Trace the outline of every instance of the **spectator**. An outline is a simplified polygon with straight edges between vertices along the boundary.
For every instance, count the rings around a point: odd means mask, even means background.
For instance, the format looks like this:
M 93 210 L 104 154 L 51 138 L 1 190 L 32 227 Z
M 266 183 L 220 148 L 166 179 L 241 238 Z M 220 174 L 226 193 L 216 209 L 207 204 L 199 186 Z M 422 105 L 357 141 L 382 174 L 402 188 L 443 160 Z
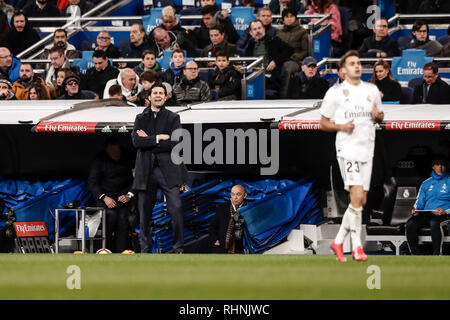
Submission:
M 292 47 L 294 51 L 289 60 L 284 63 L 283 68 L 286 74 L 282 77 L 284 82 L 281 85 L 280 98 L 286 98 L 289 85 L 289 80 L 292 75 L 299 71 L 302 61 L 308 54 L 308 37 L 307 32 L 299 23 L 296 14 L 292 8 L 288 7 L 282 11 L 283 28 L 277 32 L 277 36 Z
M 283 65 L 291 56 L 294 50 L 289 45 L 276 36 L 270 37 L 266 36 L 264 25 L 260 20 L 256 19 L 250 23 L 249 27 L 250 29 L 250 38 L 244 49 L 244 56 L 256 57 L 263 56 L 264 60 L 263 64 L 266 71 L 266 88 L 275 90 L 279 90 L 282 79 L 281 74 L 285 75 L 286 74 L 283 69 Z
M 81 58 L 81 55 L 73 45 L 69 43 L 68 42 L 67 32 L 63 29 L 58 29 L 54 31 L 54 32 L 53 38 L 54 42 L 46 46 L 41 56 L 41 59 L 49 59 L 49 55 L 50 51 L 53 47 L 59 47 L 63 49 L 64 50 L 64 54 L 67 59 L 74 59 Z
M 196 51 L 194 45 L 187 39 L 183 33 L 176 33 L 171 31 L 167 31 L 162 28 L 158 27 L 153 30 L 154 42 L 154 51 L 159 59 L 160 58 L 163 57 L 165 50 L 172 50 L 177 49 L 186 50 L 188 56 L 196 56 Z
M 45 18 L 56 17 L 60 17 L 61 15 L 59 10 L 54 4 L 48 3 L 48 0 L 38 0 L 29 2 L 29 4 L 25 6 L 23 10 L 24 14 L 28 17 Z M 41 27 L 58 26 L 62 24 L 59 22 L 51 22 L 51 18 L 46 21 L 35 21 L 31 23 L 32 27 Z
M 448 218 L 450 211 L 450 193 L 448 187 L 450 184 L 450 176 L 447 171 L 447 160 L 442 156 L 436 156 L 432 164 L 432 169 L 430 178 L 424 181 L 421 186 L 418 193 L 417 200 L 411 212 L 412 216 L 406 223 L 406 235 L 411 254 L 416 255 L 423 254 L 418 244 L 419 229 L 422 227 L 430 227 L 432 240 L 433 255 L 441 255 L 442 237 L 441 223 Z M 421 213 L 417 210 L 428 210 L 429 212 L 425 213 Z
M 250 7 L 254 8 L 254 11 L 256 11 L 256 9 L 255 0 L 242 0 L 242 6 L 245 7 Z
M 211 91 L 215 91 L 217 94 L 218 100 L 236 100 L 240 98 L 241 94 L 241 75 L 232 65 L 231 67 L 228 55 L 223 51 L 218 51 L 216 54 L 216 66 L 212 74 L 209 78 L 208 81 Z
M 277 15 L 282 13 L 286 8 L 291 8 L 295 13 L 295 17 L 299 12 L 302 13 L 306 10 L 302 3 L 298 0 L 271 0 L 269 4 L 269 8 L 272 13 Z
M 63 95 L 63 89 L 62 85 L 65 78 L 67 74 L 71 72 L 71 70 L 66 68 L 60 68 L 57 72 L 57 76 L 56 85 L 52 85 L 48 87 L 50 91 L 50 95 L 52 99 L 56 99 Z
M 391 38 L 388 34 L 388 22 L 386 18 L 381 18 L 375 21 L 375 25 L 373 29 L 374 35 L 365 39 L 364 40 L 362 45 L 359 50 L 360 57 L 371 57 L 384 58 L 389 57 L 400 56 L 400 52 L 397 41 Z
M 246 201 L 247 194 L 245 188 L 241 185 L 236 185 L 232 187 L 230 194 L 230 200 L 217 208 L 216 213 L 210 222 L 209 235 L 208 237 L 212 248 L 212 253 L 244 253 L 243 239 L 244 225 L 244 219 L 239 213 L 239 209 L 247 204 Z
M 51 98 L 47 87 L 35 81 L 29 89 L 29 91 L 28 100 L 50 100 Z
M 6 3 L 5 2 L 4 0 L 0 0 L 0 11 L 4 12 L 6 14 L 7 18 L 7 19 L 11 19 L 15 12 L 15 8 L 12 6 Z
M 69 0 L 69 5 L 64 8 L 64 9 L 60 11 L 62 12 L 62 16 L 67 16 L 65 17 L 72 16 L 80 16 L 84 14 L 94 8 L 94 6 L 90 1 L 82 0 Z
M 263 8 L 258 9 L 258 13 L 257 18 L 259 20 L 263 23 L 265 29 L 265 33 L 268 38 L 271 38 L 275 36 L 277 32 L 276 28 L 272 26 L 272 13 L 269 8 L 265 7 L 261 7 Z M 242 34 L 237 42 L 237 50 L 240 55 L 244 55 L 245 51 L 245 48 L 251 37 L 250 32 L 250 28 L 247 28 Z
M 109 98 L 109 88 L 115 84 L 119 84 L 122 88 L 122 93 L 128 102 L 135 103 L 137 99 L 139 93 L 142 89 L 142 85 L 139 82 L 139 78 L 136 74 L 133 69 L 129 68 L 124 68 L 126 69 L 122 69 L 116 79 L 109 80 L 106 84 L 103 97 L 105 99 Z
M 137 102 L 136 100 L 136 105 L 141 106 L 148 106 L 149 102 L 147 99 L 150 93 L 150 90 L 153 85 L 158 81 L 158 76 L 156 72 L 152 70 L 150 70 L 142 73 L 140 77 L 140 82 L 142 86 L 142 90 L 138 95 Z
M 134 70 L 139 77 L 144 71 L 148 71 L 150 70 L 154 71 L 159 74 L 162 74 L 162 69 L 160 65 L 157 61 L 155 52 L 151 50 L 145 50 L 142 55 L 141 60 L 142 58 L 142 62 L 134 68 Z
M 141 24 L 132 24 L 130 31 L 130 39 L 126 41 L 121 42 L 119 45 L 119 50 L 123 58 L 141 58 L 143 51 L 151 49 L 151 45 L 148 43 L 146 35 L 144 26 Z M 138 63 L 127 63 L 127 66 L 132 67 L 136 66 Z
M 73 73 L 80 74 L 80 70 L 79 67 L 74 65 L 66 59 L 63 48 L 58 46 L 54 46 L 56 47 L 51 48 L 49 53 L 49 57 L 51 61 L 51 66 L 46 70 L 45 82 L 48 87 L 52 90 L 52 86 L 56 85 L 57 79 L 57 73 L 59 69 L 64 68 L 70 69 Z
M 187 37 L 187 31 L 180 24 L 180 22 L 178 18 L 175 14 L 175 10 L 172 6 L 167 6 L 163 8 L 161 18 L 161 25 L 159 25 L 159 27 L 167 31 L 171 31 L 175 33 L 179 33 L 183 34 L 184 37 Z M 153 33 L 154 29 L 149 33 L 148 38 L 150 43 L 154 42 L 154 38 Z
M 19 70 L 20 78 L 13 84 L 12 88 L 15 94 L 15 95 L 18 100 L 29 100 L 29 95 L 31 87 L 36 83 L 42 86 L 43 90 L 45 91 L 48 96 L 50 96 L 50 92 L 46 85 L 44 80 L 42 78 L 35 75 L 31 63 L 22 63 L 20 67 L 20 72 Z
M 176 48 L 172 53 L 169 68 L 163 73 L 161 77 L 161 81 L 169 83 L 172 87 L 181 81 L 183 74 L 183 70 L 186 64 L 186 58 L 183 51 Z
M 210 90 L 208 84 L 203 81 L 199 79 L 199 71 L 197 63 L 194 61 L 188 61 L 183 71 L 184 76 L 180 83 L 176 84 L 173 88 L 173 90 L 177 105 L 186 105 L 191 103 L 202 102 L 206 102 L 210 100 Z
M 302 71 L 296 75 L 291 79 L 290 86 L 288 92 L 288 98 L 293 99 L 322 99 L 327 91 L 329 87 L 329 83 L 325 79 L 321 78 L 318 72 L 317 61 L 314 57 L 308 56 L 303 60 L 302 65 Z
M 133 175 L 132 171 L 134 164 L 134 160 L 130 153 L 125 151 L 120 145 L 118 139 L 114 137 L 110 137 L 106 141 L 104 150 L 96 158 L 92 164 L 88 180 L 89 187 L 99 207 L 104 207 L 106 210 L 106 245 L 112 252 L 119 253 L 127 249 L 129 242 L 129 225 L 128 218 L 131 212 L 132 203 L 131 200 L 136 192 L 131 187 L 133 180 Z
M 38 33 L 32 28 L 28 21 L 27 17 L 21 12 L 16 12 L 13 16 L 11 20 L 11 29 L 7 35 L 6 38 L 7 47 L 10 49 L 13 55 L 17 55 L 30 47 L 36 43 L 40 40 Z
M 413 99 L 413 104 L 450 104 L 450 89 L 448 84 L 440 78 L 438 73 L 439 69 L 436 63 L 431 62 L 426 64 L 423 68 L 423 75 L 424 79 L 421 84 L 414 88 Z
M 414 23 L 412 29 L 412 33 L 413 37 L 406 47 L 405 49 L 421 49 L 426 51 L 426 56 L 438 56 L 442 49 L 442 45 L 437 41 L 429 39 L 429 26 L 423 20 L 419 20 Z
M 19 59 L 11 55 L 11 53 L 9 49 L 5 47 L 0 47 L 0 76 L 2 76 L 9 79 L 13 82 L 17 81 L 20 77 L 20 67 L 21 63 Z
M 450 24 L 447 30 L 447 35 L 441 36 L 437 41 L 443 46 L 444 46 L 448 43 L 450 42 Z
M 223 27 L 219 24 L 211 27 L 209 30 L 210 39 L 211 43 L 202 50 L 201 56 L 206 57 L 212 57 L 216 56 L 216 52 L 223 51 L 228 57 L 237 56 L 237 49 L 236 45 L 229 43 L 225 38 L 225 33 Z
M 337 78 L 333 78 L 328 80 L 329 84 L 329 88 L 330 87 L 337 85 L 338 85 L 344 81 L 345 81 L 345 75 L 343 66 L 340 64 L 339 63 L 337 67 L 338 69 L 338 73 L 337 71 L 338 76 Z
M 113 45 L 111 41 L 111 35 L 106 31 L 101 31 L 98 35 L 96 41 L 97 46 L 96 46 L 95 50 L 101 50 L 105 52 L 107 57 L 111 59 L 119 58 L 121 55 L 118 48 Z
M 336 43 L 341 43 L 342 30 L 341 19 L 340 13 L 337 5 L 331 0 L 312 0 L 308 8 L 304 13 L 307 14 L 331 14 L 331 20 L 325 20 L 321 23 L 322 25 L 331 24 L 331 43 L 336 45 Z M 316 22 L 319 18 L 311 19 L 311 22 Z
M 101 50 L 94 51 L 93 57 L 94 67 L 87 70 L 85 74 L 82 78 L 83 88 L 95 92 L 101 100 L 103 97 L 103 93 L 107 82 L 112 79 L 116 79 L 119 74 L 119 70 L 110 64 L 105 52 Z
M 9 25 L 7 16 L 6 15 L 3 11 L 0 10 L 0 47 L 4 47 L 6 46 L 12 50 L 7 43 L 7 36 L 11 29 Z
M 80 77 L 76 74 L 69 72 L 66 76 L 64 80 L 62 85 L 63 91 L 63 95 L 57 99 L 70 100 L 79 100 L 99 98 L 91 91 L 83 90 L 80 89 Z
M 373 74 L 372 77 L 371 82 L 377 86 L 379 90 L 383 101 L 400 101 L 402 95 L 401 86 L 397 80 L 396 81 L 392 75 L 389 63 L 383 60 L 380 60 L 375 63 L 373 70 Z
M 9 79 L 2 76 L 0 76 L 0 100 L 17 100 L 12 89 L 12 84 Z
M 216 24 L 220 24 L 223 26 L 226 36 L 226 40 L 234 45 L 240 37 L 234 27 L 232 22 L 228 16 L 228 12 L 226 10 L 218 11 L 217 6 L 213 5 L 207 5 L 201 9 L 202 20 L 201 27 L 195 29 L 190 33 L 193 39 L 195 39 L 195 46 L 201 50 L 211 43 L 209 35 L 209 28 Z
M 118 99 L 123 101 L 127 101 L 126 100 L 123 95 L 122 91 L 122 87 L 118 84 L 115 84 L 110 87 L 108 92 L 109 94 L 109 99 Z

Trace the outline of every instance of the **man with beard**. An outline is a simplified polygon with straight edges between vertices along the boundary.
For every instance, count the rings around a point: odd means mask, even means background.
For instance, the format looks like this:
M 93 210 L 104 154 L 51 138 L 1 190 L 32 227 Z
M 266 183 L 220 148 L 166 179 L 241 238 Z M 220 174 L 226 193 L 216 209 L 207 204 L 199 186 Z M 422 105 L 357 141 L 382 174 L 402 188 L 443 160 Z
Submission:
M 16 97 L 19 100 L 29 100 L 29 92 L 32 85 L 36 83 L 40 84 L 48 94 L 50 97 L 50 92 L 48 88 L 45 84 L 45 82 L 42 78 L 35 75 L 31 63 L 23 63 L 20 67 L 20 79 L 15 82 L 12 87 Z
M 14 82 L 15 81 L 16 81 L 20 78 L 20 74 L 19 71 L 21 63 L 19 59 L 15 57 L 13 57 L 9 49 L 5 47 L 0 47 L 0 76 L 2 76 L 9 79 Z
M 62 48 L 64 51 L 65 57 L 68 59 L 74 59 L 81 58 L 81 55 L 74 46 L 69 43 L 68 42 L 67 32 L 63 29 L 57 29 L 54 33 L 54 42 L 46 46 L 41 56 L 41 59 L 49 59 L 49 55 L 50 51 L 54 46 Z
M 48 3 L 48 0 L 39 0 L 35 1 L 31 1 L 28 5 L 26 5 L 23 10 L 24 14 L 28 17 L 44 18 L 53 17 L 61 17 L 60 12 L 58 8 L 54 4 Z M 49 21 L 34 21 L 32 24 L 33 27 L 39 27 L 58 26 L 62 24 L 61 22 L 53 22 Z
M 191 42 L 187 40 L 183 34 L 179 32 L 176 33 L 171 31 L 167 31 L 160 27 L 156 27 L 153 32 L 154 42 L 154 46 L 153 50 L 158 58 L 163 57 L 165 50 L 172 50 L 177 49 L 186 50 L 188 56 L 196 56 L 196 52 L 194 47 Z
M 30 26 L 27 18 L 23 12 L 18 11 L 12 16 L 11 23 L 11 29 L 6 36 L 5 42 L 7 46 L 11 51 L 13 55 L 17 55 L 30 47 L 40 40 L 38 33 Z
M 329 87 L 329 83 L 325 79 L 321 78 L 319 72 L 318 73 L 317 61 L 314 57 L 308 56 L 302 61 L 301 71 L 291 78 L 290 84 L 289 88 L 287 92 L 287 98 L 292 99 L 322 99 L 325 95 Z
M 171 218 L 174 237 L 172 249 L 173 253 L 182 253 L 184 244 L 184 225 L 179 186 L 184 183 L 187 176 L 187 171 L 184 164 L 176 164 L 172 162 L 171 151 L 178 142 L 170 140 L 174 131 L 181 128 L 179 115 L 165 108 L 166 95 L 166 87 L 158 82 L 151 89 L 149 99 L 151 104 L 142 113 L 136 116 L 132 135 L 132 142 L 137 151 L 135 170 L 135 176 L 132 188 L 138 191 L 138 207 L 140 218 L 140 235 L 141 253 L 152 253 L 152 213 L 156 200 L 156 194 L 157 188 L 161 188 L 166 198 L 167 210 Z

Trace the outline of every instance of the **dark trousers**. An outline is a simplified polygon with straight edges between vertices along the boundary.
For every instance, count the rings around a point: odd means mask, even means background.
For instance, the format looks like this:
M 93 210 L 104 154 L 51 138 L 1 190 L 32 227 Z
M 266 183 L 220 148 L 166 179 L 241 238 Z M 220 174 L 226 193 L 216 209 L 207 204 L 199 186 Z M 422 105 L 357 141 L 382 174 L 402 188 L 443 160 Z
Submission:
M 152 213 L 156 200 L 156 192 L 158 187 L 161 188 L 166 198 L 167 206 L 167 210 L 171 218 L 174 239 L 173 248 L 175 250 L 179 250 L 183 248 L 184 240 L 184 227 L 180 196 L 179 191 L 177 186 L 170 188 L 168 187 L 162 172 L 159 167 L 153 169 L 150 178 L 148 191 L 138 191 L 138 208 L 140 216 L 140 237 L 141 253 L 152 253 Z
M 422 253 L 418 244 L 419 239 L 419 232 L 420 228 L 425 227 L 430 227 L 432 240 L 433 255 L 441 255 L 442 239 L 442 232 L 441 223 L 446 219 L 441 216 L 437 216 L 433 214 L 420 214 L 417 216 L 412 216 L 406 223 L 406 235 L 411 254 L 416 255 L 420 255 Z
M 129 221 L 128 219 L 130 211 L 129 203 L 125 204 L 122 204 L 115 199 L 118 205 L 118 207 L 110 209 L 106 207 L 106 231 L 106 248 L 110 249 L 113 253 L 120 253 L 128 248 L 129 240 Z M 100 206 L 105 207 L 105 204 L 101 205 L 99 202 Z

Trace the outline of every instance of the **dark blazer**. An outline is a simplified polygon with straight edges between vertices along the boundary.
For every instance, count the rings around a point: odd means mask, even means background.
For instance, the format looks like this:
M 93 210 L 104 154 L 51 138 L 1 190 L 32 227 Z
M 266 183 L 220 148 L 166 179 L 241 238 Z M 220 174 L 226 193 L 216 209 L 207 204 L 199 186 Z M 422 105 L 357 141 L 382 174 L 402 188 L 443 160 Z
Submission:
M 230 218 L 230 207 L 231 203 L 232 202 L 228 201 L 216 208 L 216 213 L 212 219 L 211 219 L 209 231 L 209 238 L 213 247 L 215 243 L 218 239 L 220 244 L 220 248 L 225 251 L 225 243 L 226 235 Z
M 435 82 L 430 88 L 427 95 L 426 100 L 426 104 L 446 104 L 450 103 L 450 86 L 439 77 L 438 77 Z M 427 86 L 424 79 L 421 84 L 415 87 L 413 95 L 413 104 L 422 104 L 423 97 L 424 91 L 424 86 Z
M 171 137 L 175 130 L 181 128 L 180 119 L 179 115 L 170 111 L 163 106 L 155 118 L 149 105 L 142 113 L 137 115 L 135 121 L 132 133 L 132 142 L 137 151 L 135 169 L 135 176 L 133 184 L 133 189 L 144 191 L 148 189 L 148 184 L 154 161 L 156 157 L 160 168 L 165 178 L 169 189 L 183 183 L 186 179 L 188 173 L 184 164 L 177 165 L 173 163 L 171 159 L 171 150 L 178 143 L 170 140 L 160 141 L 156 144 L 156 136 L 159 134 L 169 134 Z M 148 137 L 141 137 L 136 133 L 140 128 L 147 133 Z

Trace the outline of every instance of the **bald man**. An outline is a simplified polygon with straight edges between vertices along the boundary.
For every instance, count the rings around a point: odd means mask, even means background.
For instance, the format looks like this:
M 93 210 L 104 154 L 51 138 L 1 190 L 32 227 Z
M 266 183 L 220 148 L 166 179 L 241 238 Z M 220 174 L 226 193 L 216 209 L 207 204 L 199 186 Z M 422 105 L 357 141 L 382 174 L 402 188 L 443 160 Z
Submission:
M 17 81 L 20 77 L 20 66 L 21 64 L 20 60 L 15 57 L 13 57 L 9 49 L 5 47 L 0 47 L 0 76 L 3 76 L 4 78 L 8 78 L 13 82 Z
M 199 78 L 199 68 L 197 62 L 190 60 L 192 61 L 187 62 L 183 70 L 183 74 L 184 76 L 180 82 L 174 85 L 173 90 L 176 100 L 176 105 L 186 105 L 191 103 L 208 102 L 210 99 L 210 89 L 208 84 Z
M 209 239 L 212 244 L 212 253 L 244 253 L 243 238 L 244 224 L 244 220 L 239 213 L 239 209 L 245 205 L 247 194 L 245 188 L 241 185 L 236 185 L 232 187 L 230 194 L 230 201 L 217 208 L 215 217 L 211 221 L 209 232 Z
M 196 56 L 195 46 L 188 40 L 186 32 L 171 30 L 168 31 L 161 27 L 157 27 L 152 31 L 153 45 L 154 46 L 152 49 L 156 54 L 157 58 L 163 58 L 165 50 L 173 50 L 178 49 L 186 51 L 188 57 Z
M 122 69 L 120 73 L 116 79 L 112 79 L 107 82 L 103 94 L 103 98 L 106 99 L 110 98 L 109 91 L 110 87 L 116 84 L 120 85 L 122 88 L 122 95 L 126 98 L 128 102 L 135 103 L 137 99 L 137 96 L 142 89 L 142 85 L 139 82 L 139 78 L 132 68 L 126 68 Z

